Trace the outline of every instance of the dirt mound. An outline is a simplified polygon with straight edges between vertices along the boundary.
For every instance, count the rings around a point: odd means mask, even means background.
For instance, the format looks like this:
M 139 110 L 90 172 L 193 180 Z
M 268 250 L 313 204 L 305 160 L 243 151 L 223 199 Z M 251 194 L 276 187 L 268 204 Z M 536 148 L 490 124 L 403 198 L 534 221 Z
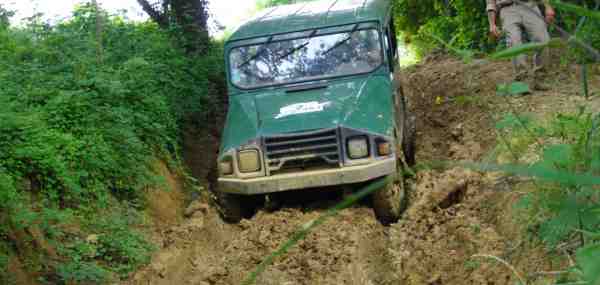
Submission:
M 162 231 L 163 248 L 154 258 L 152 264 L 138 274 L 128 283 L 133 284 L 224 284 L 240 284 L 247 276 L 262 260 L 290 238 L 292 234 L 304 224 L 322 215 L 322 210 L 304 210 L 300 207 L 283 209 L 273 213 L 261 211 L 252 220 L 244 220 L 238 225 L 224 224 L 213 209 L 206 208 L 206 212 L 196 214 L 181 225 Z M 314 232 L 310 234 L 284 256 L 278 257 L 273 264 L 259 278 L 257 284 L 393 284 L 396 277 L 391 271 L 381 269 L 391 269 L 386 248 L 387 240 L 384 227 L 377 222 L 371 210 L 367 207 L 357 207 L 345 210 Z
M 448 170 L 424 170 L 419 172 L 411 197 L 411 205 L 402 220 L 391 228 L 388 248 L 393 260 L 394 269 L 401 277 L 404 284 L 514 284 L 517 280 L 512 270 L 490 257 L 499 258 L 514 266 L 521 275 L 533 282 L 537 276 L 524 274 L 552 270 L 552 266 L 542 247 L 528 241 L 517 223 L 513 206 L 519 199 L 519 193 L 510 192 L 512 185 L 504 182 L 502 174 L 485 174 L 456 168 Z M 404 92 L 408 99 L 410 110 L 416 113 L 418 124 L 418 158 L 419 162 L 436 161 L 482 161 L 492 151 L 496 144 L 495 123 L 505 112 L 549 110 L 565 109 L 574 104 L 563 104 L 567 99 L 557 90 L 536 93 L 530 96 L 511 98 L 502 98 L 495 93 L 497 84 L 511 81 L 513 68 L 509 62 L 489 62 L 483 61 L 466 64 L 457 59 L 437 55 L 401 74 Z
M 488 207 L 494 193 L 485 188 L 480 174 L 460 169 L 454 169 L 441 173 L 427 171 L 419 173 L 415 201 L 402 221 L 392 227 L 390 250 L 394 257 L 395 270 L 400 273 L 407 284 L 508 284 L 512 274 L 501 266 L 471 257 L 476 254 L 488 254 L 500 256 L 506 250 L 503 237 L 497 232 L 494 225 L 487 222 L 485 218 L 490 210 Z
M 161 162 L 155 165 L 156 170 L 165 180 L 165 186 L 157 189 L 147 189 L 145 195 L 145 200 L 147 203 L 147 208 L 149 213 L 152 217 L 157 227 L 162 227 L 177 224 L 175 223 L 181 222 L 185 200 L 186 199 L 183 188 L 183 183 L 182 179 L 170 171 L 165 163 Z
M 458 59 L 445 56 L 429 57 L 422 63 L 400 73 L 399 77 L 409 104 L 409 109 L 417 118 L 417 140 L 418 144 L 417 161 L 423 161 L 457 159 L 477 159 L 494 145 L 493 122 L 494 109 L 489 100 L 495 100 L 496 84 L 510 79 L 512 75 L 512 68 L 508 62 L 490 63 L 477 62 L 467 65 Z M 468 149 L 462 148 L 468 153 L 459 153 L 460 150 L 452 145 L 457 144 L 470 144 Z
M 368 284 L 361 281 L 370 281 L 380 285 L 385 281 L 382 273 L 378 270 L 369 265 L 368 261 L 383 258 L 380 254 L 385 253 L 384 247 L 378 248 L 370 243 L 374 241 L 383 241 L 384 229 L 374 219 L 371 209 L 364 207 L 345 210 L 338 216 L 328 222 L 316 231 L 310 234 L 296 246 L 286 255 L 278 259 L 259 280 L 258 284 Z M 302 212 L 298 209 L 285 209 L 274 213 L 261 212 L 251 221 L 246 221 L 241 224 L 240 239 L 235 239 L 228 247 L 225 252 L 226 256 L 235 257 L 230 260 L 234 263 L 239 263 L 247 265 L 236 270 L 244 274 L 253 270 L 255 265 L 285 242 L 293 232 L 303 225 L 315 219 L 321 214 L 317 211 Z M 380 251 L 376 254 L 371 251 Z

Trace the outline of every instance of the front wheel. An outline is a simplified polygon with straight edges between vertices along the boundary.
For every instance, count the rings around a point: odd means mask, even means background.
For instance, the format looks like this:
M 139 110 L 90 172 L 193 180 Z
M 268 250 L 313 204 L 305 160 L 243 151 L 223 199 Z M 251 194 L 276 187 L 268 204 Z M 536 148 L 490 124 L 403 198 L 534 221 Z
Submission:
M 402 143 L 402 148 L 405 160 L 408 166 L 413 167 L 416 163 L 416 116 L 410 116 L 405 120 L 404 133 Z
M 416 117 L 409 114 L 407 104 L 401 88 L 399 88 L 399 94 L 394 97 L 394 107 L 396 128 L 396 134 L 400 142 L 398 150 L 402 150 L 402 153 L 404 160 L 408 166 L 414 166 L 416 162 L 415 153 L 416 155 Z
M 397 176 L 390 179 L 386 186 L 372 194 L 372 202 L 374 211 L 377 218 L 383 225 L 389 225 L 398 221 L 406 208 L 407 204 L 407 197 L 402 174 L 398 174 Z
M 251 218 L 254 214 L 259 203 L 259 198 L 252 196 L 246 196 L 227 193 L 219 192 L 214 193 L 215 198 L 215 202 L 218 211 L 221 217 L 225 222 L 232 223 L 238 223 L 244 218 Z

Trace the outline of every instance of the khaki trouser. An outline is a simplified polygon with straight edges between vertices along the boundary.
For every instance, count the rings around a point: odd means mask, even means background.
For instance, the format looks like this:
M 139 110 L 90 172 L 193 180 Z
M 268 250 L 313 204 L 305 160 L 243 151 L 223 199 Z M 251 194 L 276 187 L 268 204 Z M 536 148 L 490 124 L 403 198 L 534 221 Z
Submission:
M 517 46 L 523 43 L 524 32 L 527 34 L 531 42 L 546 43 L 550 40 L 550 36 L 548 32 L 547 25 L 535 1 L 528 2 L 523 2 L 505 7 L 500 10 L 500 17 L 502 21 L 502 29 L 507 33 L 508 47 Z M 513 59 L 515 71 L 519 74 L 527 70 L 527 55 L 523 54 Z M 534 55 L 534 70 L 542 68 L 542 52 L 539 52 Z

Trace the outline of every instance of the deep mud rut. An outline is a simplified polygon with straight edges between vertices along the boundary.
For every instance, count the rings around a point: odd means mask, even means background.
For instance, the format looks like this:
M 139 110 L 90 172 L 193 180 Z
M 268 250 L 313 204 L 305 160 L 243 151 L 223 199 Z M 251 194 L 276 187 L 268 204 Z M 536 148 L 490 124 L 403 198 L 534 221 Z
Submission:
M 518 195 L 509 191 L 510 187 L 499 174 L 487 174 L 457 168 L 448 170 L 427 169 L 419 171 L 415 180 L 411 182 L 410 205 L 401 222 L 386 228 L 377 222 L 370 206 L 361 204 L 343 211 L 316 229 L 284 256 L 279 257 L 258 279 L 258 284 L 515 284 L 514 276 L 509 269 L 495 262 L 474 255 L 481 254 L 497 256 L 509 261 L 518 270 L 529 272 L 551 269 L 539 247 L 521 243 L 519 230 L 510 210 Z M 251 219 L 236 225 L 224 224 L 212 208 L 197 202 L 188 211 L 189 216 L 182 224 L 156 230 L 156 239 L 161 248 L 148 266 L 123 283 L 132 284 L 240 284 L 259 263 L 288 239 L 302 225 L 316 218 L 341 199 L 340 195 L 328 195 L 325 199 L 297 202 L 272 212 L 261 210 Z M 468 67 L 459 61 L 443 57 L 429 59 L 401 76 L 411 110 L 418 116 L 418 161 L 484 160 L 495 144 L 494 117 L 504 107 L 495 94 L 495 84 L 510 79 L 511 68 L 509 63 L 474 64 Z M 535 102 L 540 97 L 531 97 L 530 101 Z
M 223 223 L 212 208 L 204 207 L 181 225 L 162 232 L 163 247 L 153 260 L 152 264 L 131 279 L 132 284 L 240 284 L 262 259 L 280 246 L 302 225 L 316 218 L 325 211 L 325 207 L 314 208 L 310 205 L 298 205 L 273 212 L 260 211 L 250 220 L 245 220 L 237 226 Z M 387 249 L 387 230 L 376 221 L 371 209 L 366 206 L 358 206 L 344 211 L 310 234 L 286 255 L 277 259 L 258 280 L 257 284 L 395 284 L 394 276 L 389 274 L 392 268 Z

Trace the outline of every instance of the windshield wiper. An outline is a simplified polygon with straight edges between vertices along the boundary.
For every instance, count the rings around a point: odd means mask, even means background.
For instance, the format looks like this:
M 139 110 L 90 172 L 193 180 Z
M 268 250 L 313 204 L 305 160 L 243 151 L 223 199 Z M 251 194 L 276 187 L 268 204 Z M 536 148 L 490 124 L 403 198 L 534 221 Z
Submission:
M 283 55 L 277 58 L 276 61 L 278 61 L 289 56 L 309 45 L 310 42 L 308 41 L 296 47 L 294 47 L 287 52 Z
M 312 31 L 305 43 L 302 44 L 298 46 L 292 48 L 287 52 L 283 55 L 277 58 L 276 61 L 278 61 L 289 56 L 302 49 L 310 44 L 310 40 L 315 36 L 318 31 L 318 29 L 316 29 Z
M 272 41 L 274 36 L 270 36 L 265 43 L 264 43 L 260 46 L 259 47 L 257 53 L 252 56 L 245 61 L 240 64 L 239 64 L 237 68 L 240 68 L 246 65 L 255 60 L 264 53 L 267 49 L 266 50 L 266 45 L 267 45 Z
M 355 24 L 355 25 L 347 37 L 336 43 L 330 48 L 321 54 L 326 55 L 336 49 L 347 42 L 351 39 L 353 34 L 357 31 L 360 24 Z

